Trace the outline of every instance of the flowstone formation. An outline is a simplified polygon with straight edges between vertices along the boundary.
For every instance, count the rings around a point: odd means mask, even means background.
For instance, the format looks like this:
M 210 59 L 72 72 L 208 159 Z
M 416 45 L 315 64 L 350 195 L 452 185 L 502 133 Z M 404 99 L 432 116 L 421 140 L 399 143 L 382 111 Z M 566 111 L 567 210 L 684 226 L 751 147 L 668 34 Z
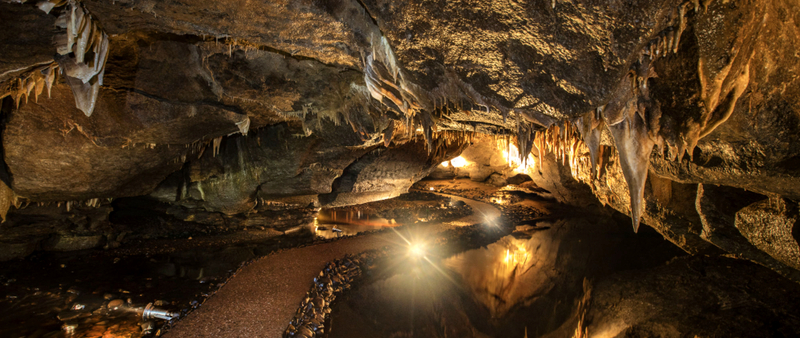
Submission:
M 0 215 L 19 213 L 23 207 L 42 208 L 40 214 L 71 214 L 75 208 L 112 207 L 116 198 L 136 198 L 159 202 L 173 219 L 214 224 L 266 224 L 277 212 L 299 210 L 299 219 L 282 223 L 286 227 L 311 217 L 321 205 L 341 206 L 395 196 L 465 149 L 475 133 L 515 140 L 522 163 L 533 153 L 533 178 L 568 203 L 581 200 L 566 187 L 577 181 L 587 184 L 599 201 L 631 216 L 634 232 L 645 223 L 688 252 L 725 252 L 763 264 L 797 280 L 797 202 L 800 197 L 800 117 L 797 112 L 796 58 L 798 5 L 790 1 L 538 1 L 495 2 L 491 1 L 401 2 L 379 0 L 322 2 L 303 1 L 259 3 L 227 1 L 0 1 L 0 45 L 0 93 L 3 117 Z M 28 221 L 4 223 L 4 232 Z M 766 214 L 780 215 L 781 221 L 766 221 Z

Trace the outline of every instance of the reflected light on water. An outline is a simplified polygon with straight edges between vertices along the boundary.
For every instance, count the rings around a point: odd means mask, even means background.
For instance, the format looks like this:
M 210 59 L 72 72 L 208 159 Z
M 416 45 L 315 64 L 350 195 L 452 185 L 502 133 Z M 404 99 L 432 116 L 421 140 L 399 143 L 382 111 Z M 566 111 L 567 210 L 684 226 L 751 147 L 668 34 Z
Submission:
M 382 217 L 359 210 L 330 210 L 323 209 L 314 220 L 312 228 L 316 236 L 324 238 L 332 238 L 353 235 L 363 232 L 373 231 L 378 229 L 395 227 L 400 225 L 393 219 L 386 219 Z
M 546 256 L 554 249 L 545 242 L 540 242 L 535 238 L 528 240 L 521 240 L 508 236 L 495 243 L 483 248 L 459 254 L 445 260 L 444 265 L 458 274 L 466 287 L 477 302 L 486 306 L 493 318 L 501 318 L 511 309 L 530 300 L 533 295 L 541 293 L 550 287 L 549 267 L 542 266 L 542 252 Z
M 506 249 L 506 254 L 504 259 L 504 263 L 509 267 L 514 268 L 525 265 L 528 260 L 528 253 L 525 247 L 518 244 L 513 248 Z

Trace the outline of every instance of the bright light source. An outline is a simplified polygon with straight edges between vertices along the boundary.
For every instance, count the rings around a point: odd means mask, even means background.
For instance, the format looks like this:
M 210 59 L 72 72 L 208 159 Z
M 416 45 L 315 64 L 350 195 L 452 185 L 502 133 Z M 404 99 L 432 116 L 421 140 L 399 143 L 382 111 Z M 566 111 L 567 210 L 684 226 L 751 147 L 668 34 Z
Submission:
M 512 144 L 508 144 L 504 141 L 498 141 L 497 147 L 502 153 L 506 161 L 516 174 L 526 174 L 528 170 L 533 168 L 535 164 L 532 154 L 529 154 L 526 159 L 525 163 L 521 162 L 518 148 Z
M 442 161 L 441 166 L 446 167 L 450 166 L 449 165 L 448 161 L 444 161 L 446 162 L 443 162 Z
M 418 257 L 423 257 L 425 254 L 425 247 L 423 244 L 419 243 L 414 243 L 409 246 L 409 253 L 411 256 Z
M 454 167 L 458 168 L 466 166 L 468 163 L 468 161 L 462 157 L 460 156 L 455 158 L 450 161 L 453 166 Z
M 436 189 L 434 187 L 430 187 L 429 189 L 430 191 L 434 191 Z

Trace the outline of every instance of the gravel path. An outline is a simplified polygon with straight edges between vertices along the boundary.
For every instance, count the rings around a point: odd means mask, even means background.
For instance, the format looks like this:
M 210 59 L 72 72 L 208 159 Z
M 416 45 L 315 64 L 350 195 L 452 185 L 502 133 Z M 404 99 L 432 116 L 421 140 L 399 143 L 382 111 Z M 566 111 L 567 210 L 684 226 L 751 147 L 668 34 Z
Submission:
M 390 245 L 399 245 L 399 236 L 392 231 L 385 231 L 280 252 L 263 257 L 243 268 L 199 308 L 177 323 L 164 337 L 169 338 L 194 337 L 280 337 L 312 283 L 312 279 L 322 270 L 327 262 L 340 258 L 349 253 L 354 254 Z M 474 210 L 474 214 L 452 222 L 428 225 L 426 230 L 432 233 L 437 233 L 457 226 L 477 223 L 500 216 L 500 211 L 493 206 L 485 203 L 453 197 L 464 201 Z

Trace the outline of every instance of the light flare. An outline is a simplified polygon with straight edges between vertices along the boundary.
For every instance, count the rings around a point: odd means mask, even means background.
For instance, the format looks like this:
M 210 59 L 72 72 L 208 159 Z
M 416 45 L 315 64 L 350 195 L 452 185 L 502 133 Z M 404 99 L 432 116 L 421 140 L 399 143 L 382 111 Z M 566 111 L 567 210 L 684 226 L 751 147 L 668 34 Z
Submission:
M 420 243 L 414 243 L 409 246 L 409 253 L 410 255 L 418 258 L 420 257 L 424 257 L 426 252 L 426 249 L 424 244 Z
M 468 165 L 469 163 L 467 160 L 460 156 L 459 156 L 451 160 L 450 161 L 451 165 L 456 168 L 460 168 Z

